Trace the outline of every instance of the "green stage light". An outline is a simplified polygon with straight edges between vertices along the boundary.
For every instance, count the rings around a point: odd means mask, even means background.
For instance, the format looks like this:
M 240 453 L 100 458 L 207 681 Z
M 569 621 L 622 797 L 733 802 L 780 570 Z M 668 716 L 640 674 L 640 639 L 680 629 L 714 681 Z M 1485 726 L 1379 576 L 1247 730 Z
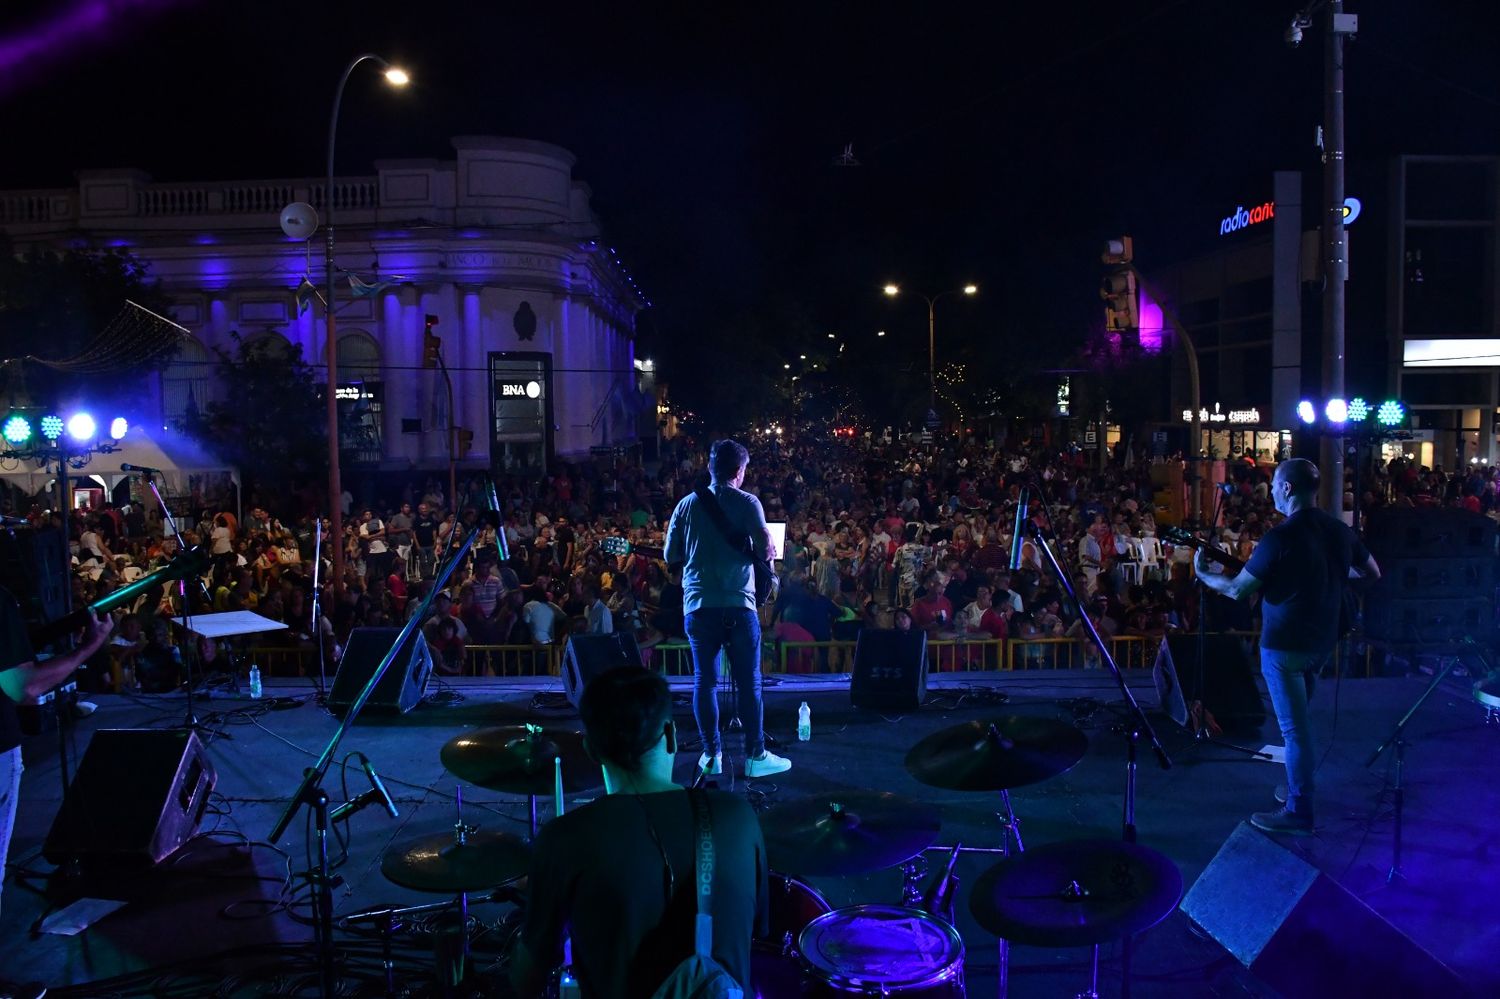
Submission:
M 7 442 L 13 445 L 23 445 L 29 442 L 33 434 L 33 428 L 30 420 L 24 415 L 17 413 L 9 416 L 5 421 L 0 431 Z
M 56 441 L 64 431 L 64 421 L 56 415 L 47 415 L 42 418 L 40 425 L 42 435 L 50 441 Z
M 1347 417 L 1350 422 L 1363 422 L 1368 418 L 1370 411 L 1368 404 L 1362 397 L 1356 397 L 1348 401 L 1348 408 Z
M 1377 412 L 1377 422 L 1384 426 L 1396 426 L 1402 423 L 1405 417 L 1405 411 L 1403 405 L 1397 400 L 1385 400 L 1380 406 Z

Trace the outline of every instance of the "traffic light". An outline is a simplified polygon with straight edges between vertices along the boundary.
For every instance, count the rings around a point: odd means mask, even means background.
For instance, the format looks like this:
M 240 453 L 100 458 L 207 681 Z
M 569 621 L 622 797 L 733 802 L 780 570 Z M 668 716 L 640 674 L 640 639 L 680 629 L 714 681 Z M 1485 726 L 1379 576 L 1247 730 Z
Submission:
M 1105 329 L 1111 332 L 1136 332 L 1139 328 L 1138 290 L 1136 274 L 1132 265 L 1133 257 L 1133 239 L 1127 235 L 1116 239 L 1109 240 L 1101 257 L 1102 262 L 1114 268 L 1105 274 L 1100 292 L 1102 298 L 1105 302 Z
M 472 447 L 474 435 L 472 430 L 460 427 L 454 430 L 456 436 L 455 457 L 460 458 L 466 457 Z
M 433 334 L 433 328 L 438 324 L 439 320 L 437 316 L 427 314 L 425 318 L 425 322 L 423 338 L 423 367 L 428 368 L 435 368 L 439 366 L 441 358 L 441 338 Z

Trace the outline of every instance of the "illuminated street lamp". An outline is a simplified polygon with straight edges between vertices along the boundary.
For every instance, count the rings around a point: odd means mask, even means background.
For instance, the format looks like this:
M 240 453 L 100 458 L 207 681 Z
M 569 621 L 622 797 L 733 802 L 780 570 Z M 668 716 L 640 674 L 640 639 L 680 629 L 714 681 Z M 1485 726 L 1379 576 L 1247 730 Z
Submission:
M 935 304 L 945 296 L 961 294 L 970 298 L 978 293 L 977 285 L 970 283 L 959 288 L 941 292 L 935 296 L 917 295 L 928 304 L 929 333 L 929 420 L 936 416 L 935 364 Z M 900 287 L 892 282 L 883 286 L 884 295 L 895 298 L 901 293 Z
M 387 83 L 398 88 L 410 83 L 408 74 L 374 53 L 364 53 L 353 58 L 344 70 L 335 91 L 327 138 L 326 178 L 323 209 L 325 234 L 326 386 L 326 404 L 329 459 L 330 532 L 335 592 L 343 591 L 343 563 L 340 455 L 337 392 L 337 355 L 335 309 L 336 289 L 334 269 L 334 176 L 336 131 L 343 92 L 354 70 L 363 62 L 372 61 L 382 69 Z

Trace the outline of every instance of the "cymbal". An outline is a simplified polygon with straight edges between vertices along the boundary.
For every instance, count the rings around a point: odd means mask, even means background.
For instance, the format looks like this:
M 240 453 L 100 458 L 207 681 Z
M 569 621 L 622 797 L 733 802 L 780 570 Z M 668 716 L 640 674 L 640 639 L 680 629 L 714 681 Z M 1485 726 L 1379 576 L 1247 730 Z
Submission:
M 521 837 L 498 831 L 469 832 L 463 844 L 458 843 L 450 829 L 393 845 L 382 857 L 381 871 L 388 880 L 398 885 L 420 891 L 452 893 L 482 890 L 512 881 L 526 874 L 531 861 L 531 848 Z
M 946 728 L 925 737 L 906 754 L 905 767 L 915 779 L 930 786 L 960 791 L 992 791 L 1030 785 L 1064 773 L 1077 764 L 1087 750 L 1087 736 L 1072 725 L 1046 717 L 1015 715 L 990 721 L 977 720 Z
M 921 802 L 886 792 L 852 790 L 831 792 L 778 804 L 760 815 L 770 867 L 777 871 L 802 875 L 838 876 L 867 873 L 897 865 L 924 851 L 936 840 L 939 829 L 938 812 Z
M 1055 947 L 1087 946 L 1140 932 L 1158 923 L 1175 908 L 1182 894 L 1182 877 L 1176 865 L 1162 854 L 1148 848 L 1118 840 L 1085 840 L 1042 845 L 1000 862 L 980 876 L 971 895 L 970 910 L 979 925 L 1000 938 L 1027 945 Z
M 444 768 L 467 783 L 493 790 L 516 794 L 551 795 L 554 790 L 554 758 L 562 758 L 564 791 L 573 792 L 597 787 L 603 779 L 599 766 L 588 758 L 581 734 L 575 731 L 543 729 L 538 726 L 519 725 L 479 729 L 456 736 L 442 747 L 440 757 Z
M 1064 721 L 1020 713 L 991 721 L 977 720 L 938 730 L 920 741 L 906 755 L 906 771 L 922 783 L 954 790 L 999 790 L 1025 786 L 1070 771 L 1089 749 L 1089 736 Z

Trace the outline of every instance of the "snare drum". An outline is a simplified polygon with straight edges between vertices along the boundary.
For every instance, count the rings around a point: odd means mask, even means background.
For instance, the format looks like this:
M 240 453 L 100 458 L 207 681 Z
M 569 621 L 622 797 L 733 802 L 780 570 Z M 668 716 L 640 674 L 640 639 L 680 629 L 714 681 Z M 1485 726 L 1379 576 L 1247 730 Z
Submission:
M 867 904 L 835 909 L 812 920 L 798 937 L 798 946 L 809 981 L 806 995 L 828 997 L 855 995 L 899 995 L 910 999 L 964 997 L 964 948 L 960 936 L 950 924 L 924 911 L 907 907 Z

